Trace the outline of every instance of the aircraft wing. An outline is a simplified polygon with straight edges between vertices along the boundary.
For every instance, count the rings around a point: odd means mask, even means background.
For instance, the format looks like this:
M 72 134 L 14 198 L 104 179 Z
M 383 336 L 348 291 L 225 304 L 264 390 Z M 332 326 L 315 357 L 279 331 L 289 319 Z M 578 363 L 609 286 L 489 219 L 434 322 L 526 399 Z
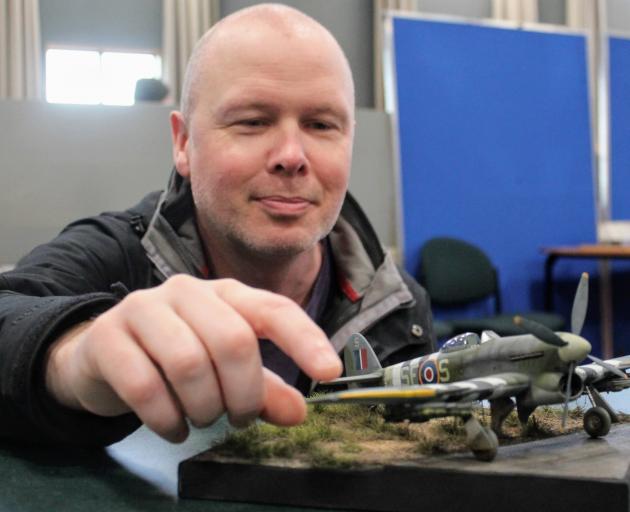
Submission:
M 576 368 L 576 372 L 583 380 L 587 386 L 593 386 L 600 391 L 618 391 L 630 387 L 630 378 L 623 379 L 608 369 L 596 363 L 581 365 Z M 622 357 L 605 360 L 604 362 L 622 371 L 630 367 L 630 354 Z
M 399 387 L 372 387 L 341 391 L 314 396 L 307 399 L 309 403 L 332 403 L 337 402 L 375 404 L 425 403 L 435 402 L 470 401 L 498 398 L 505 396 L 512 396 L 528 388 L 530 384 L 530 378 L 526 375 L 520 373 L 512 372 L 449 383 L 439 384 L 429 384 Z

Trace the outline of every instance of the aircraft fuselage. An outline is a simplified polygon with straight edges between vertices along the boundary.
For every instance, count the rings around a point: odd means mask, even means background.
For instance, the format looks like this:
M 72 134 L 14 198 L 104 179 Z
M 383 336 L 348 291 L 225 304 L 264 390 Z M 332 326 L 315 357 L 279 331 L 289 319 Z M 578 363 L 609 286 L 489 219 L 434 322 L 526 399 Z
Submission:
M 383 386 L 403 386 L 423 384 L 448 383 L 504 373 L 515 372 L 535 376 L 545 372 L 560 372 L 566 369 L 566 364 L 559 358 L 557 349 L 528 334 L 494 339 L 481 343 L 463 347 L 456 350 L 443 350 L 424 356 L 390 366 L 384 369 Z

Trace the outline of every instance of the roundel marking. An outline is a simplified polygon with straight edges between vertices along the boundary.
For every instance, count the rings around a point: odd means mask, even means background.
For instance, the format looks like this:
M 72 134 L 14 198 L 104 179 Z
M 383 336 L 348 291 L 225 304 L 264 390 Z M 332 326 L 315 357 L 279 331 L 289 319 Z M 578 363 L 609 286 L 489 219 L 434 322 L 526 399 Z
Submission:
M 426 384 L 434 383 L 438 382 L 438 374 L 436 366 L 434 360 L 426 360 L 422 365 L 419 372 L 420 382 Z

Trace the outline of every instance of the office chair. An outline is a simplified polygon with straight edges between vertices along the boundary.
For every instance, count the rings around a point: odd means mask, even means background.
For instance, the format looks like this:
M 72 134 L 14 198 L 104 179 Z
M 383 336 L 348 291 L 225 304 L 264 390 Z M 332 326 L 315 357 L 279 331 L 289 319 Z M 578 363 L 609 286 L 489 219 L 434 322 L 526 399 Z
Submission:
M 454 327 L 448 322 L 443 320 L 433 319 L 433 329 L 437 340 L 439 341 L 446 340 L 456 334 Z
M 487 317 L 452 319 L 447 320 L 456 333 L 469 332 L 480 333 L 484 330 L 491 330 L 502 336 L 522 334 L 524 330 L 513 324 L 513 315 L 518 314 L 542 324 L 554 331 L 564 328 L 565 321 L 562 316 L 552 313 L 533 311 L 510 314 L 503 314 L 497 270 L 488 257 L 481 249 L 463 240 L 445 237 L 439 237 L 428 240 L 421 250 L 421 258 L 418 278 L 429 294 L 432 304 L 441 308 L 450 309 L 464 306 L 490 298 L 494 298 L 495 314 Z
M 169 92 L 168 87 L 160 80 L 152 78 L 144 78 L 136 81 L 134 96 L 135 103 L 142 102 L 160 102 L 166 98 Z

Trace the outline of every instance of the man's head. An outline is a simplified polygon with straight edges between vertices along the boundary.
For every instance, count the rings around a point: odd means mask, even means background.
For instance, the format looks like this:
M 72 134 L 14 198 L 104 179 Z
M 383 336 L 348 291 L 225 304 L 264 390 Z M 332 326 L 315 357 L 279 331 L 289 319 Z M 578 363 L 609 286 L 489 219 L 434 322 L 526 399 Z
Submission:
M 354 130 L 354 89 L 349 65 L 338 44 L 330 33 L 313 19 L 294 9 L 282 5 L 262 4 L 240 11 L 220 21 L 199 41 L 189 64 L 182 97 L 182 113 L 171 114 L 175 164 L 179 173 L 191 181 L 198 221 L 206 242 L 211 245 L 224 244 L 261 256 L 293 255 L 311 249 L 329 232 L 338 215 L 348 185 Z

